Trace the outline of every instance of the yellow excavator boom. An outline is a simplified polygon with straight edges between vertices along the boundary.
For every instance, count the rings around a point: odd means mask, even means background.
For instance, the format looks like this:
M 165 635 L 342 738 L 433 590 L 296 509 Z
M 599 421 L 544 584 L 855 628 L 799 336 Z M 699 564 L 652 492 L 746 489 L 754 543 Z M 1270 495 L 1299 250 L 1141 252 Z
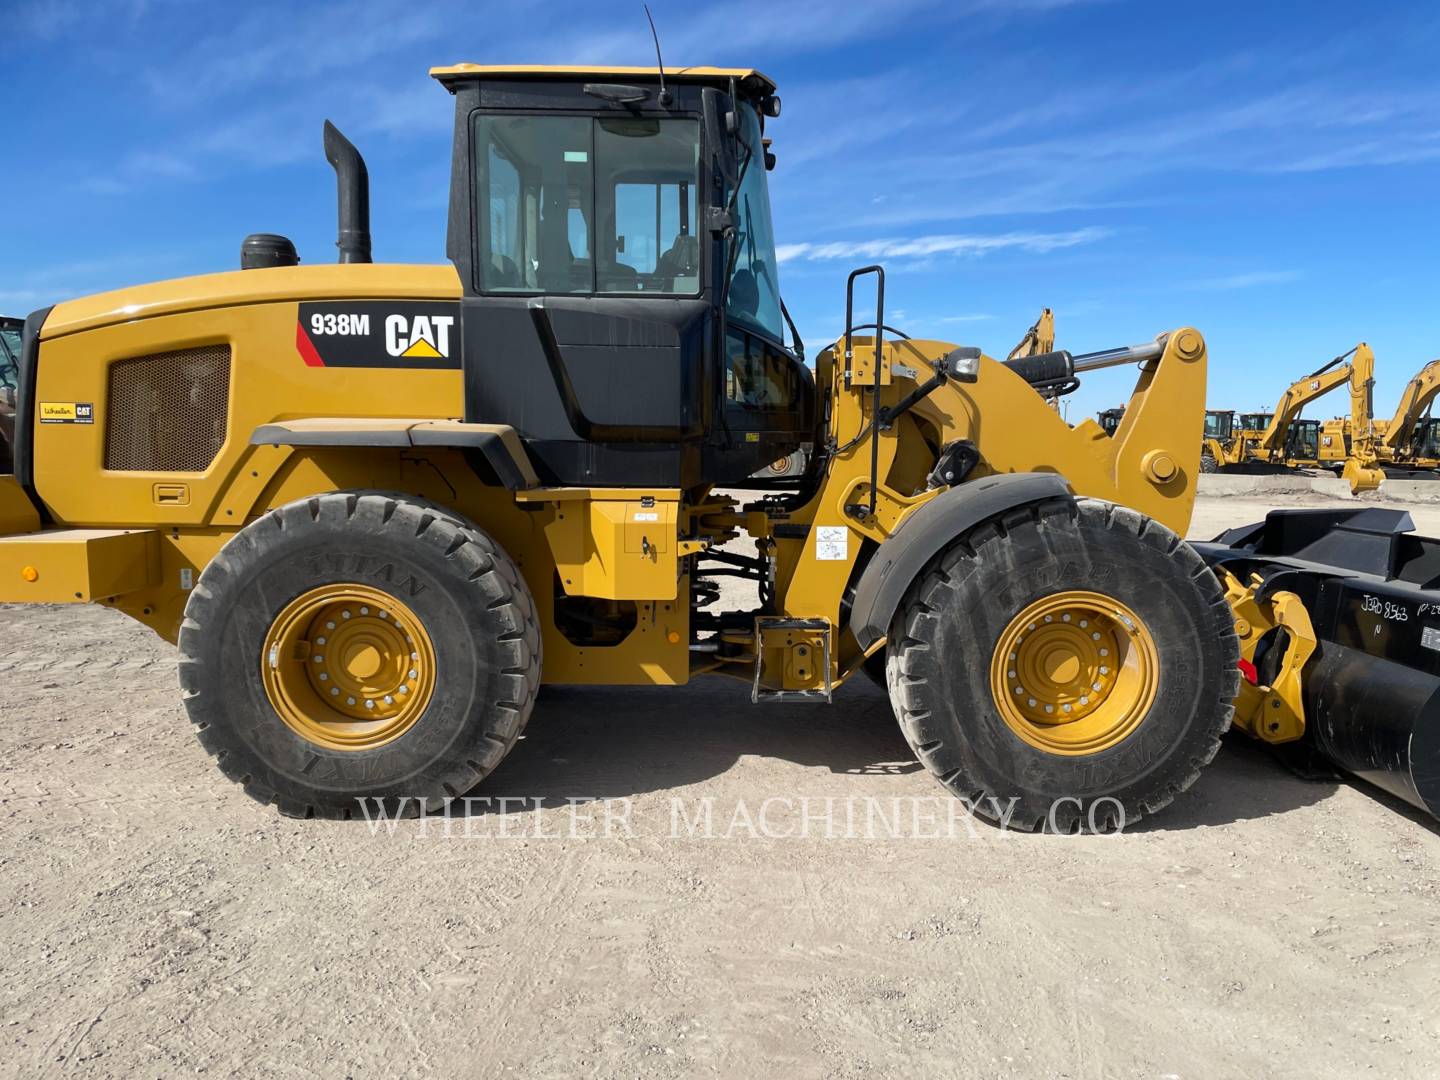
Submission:
M 1388 456 L 1395 456 L 1403 452 L 1409 442 L 1414 426 L 1440 391 L 1440 358 L 1430 362 L 1408 381 L 1393 416 L 1378 439 L 1380 452 Z
M 1006 357 L 1009 360 L 1052 352 L 1055 346 L 1055 335 L 1053 310 L 1045 307 L 1036 321 L 1026 332 Z
M 1272 461 L 1283 450 L 1288 430 L 1306 405 L 1351 379 L 1354 365 L 1346 362 L 1356 350 L 1352 350 L 1333 359 L 1324 366 L 1292 384 L 1278 400 L 1270 423 L 1256 442 L 1255 450 Z

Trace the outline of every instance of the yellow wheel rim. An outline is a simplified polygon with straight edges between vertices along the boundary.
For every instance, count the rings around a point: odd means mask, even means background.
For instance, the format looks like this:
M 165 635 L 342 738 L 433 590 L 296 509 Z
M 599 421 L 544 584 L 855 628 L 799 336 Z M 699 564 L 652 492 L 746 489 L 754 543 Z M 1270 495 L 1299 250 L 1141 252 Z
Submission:
M 1053 754 L 1077 756 L 1097 753 L 1119 744 L 1139 727 L 1153 704 L 1157 690 L 1159 666 L 1155 642 L 1146 624 L 1127 606 L 1101 593 L 1068 589 L 1034 601 L 1012 619 L 999 638 L 990 668 L 991 691 L 1000 715 L 1009 728 L 1028 745 Z
M 312 589 L 288 604 L 271 624 L 261 655 L 262 680 L 268 699 L 284 723 L 307 741 L 331 750 L 363 751 L 380 746 L 402 736 L 421 717 L 433 694 L 436 668 L 434 649 L 428 634 L 411 609 L 385 592 L 362 585 L 336 583 Z

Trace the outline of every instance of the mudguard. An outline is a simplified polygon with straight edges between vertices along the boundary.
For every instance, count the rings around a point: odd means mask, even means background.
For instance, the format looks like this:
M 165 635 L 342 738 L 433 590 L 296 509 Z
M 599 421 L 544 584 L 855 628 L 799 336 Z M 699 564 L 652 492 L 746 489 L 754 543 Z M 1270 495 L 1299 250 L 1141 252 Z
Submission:
M 1053 473 L 1014 473 L 987 477 L 955 487 L 930 500 L 905 519 L 895 534 L 883 543 L 867 565 L 856 585 L 849 625 L 862 648 L 868 649 L 888 632 L 890 623 L 907 590 L 924 569 L 952 540 L 988 519 L 1021 506 L 1073 494 L 1065 478 Z
M 512 491 L 539 487 L 539 480 L 521 439 L 512 427 L 505 425 L 475 424 L 448 420 L 333 417 L 317 417 L 262 425 L 252 433 L 250 443 L 258 445 L 385 447 L 429 447 L 457 449 L 478 454 L 499 484 Z

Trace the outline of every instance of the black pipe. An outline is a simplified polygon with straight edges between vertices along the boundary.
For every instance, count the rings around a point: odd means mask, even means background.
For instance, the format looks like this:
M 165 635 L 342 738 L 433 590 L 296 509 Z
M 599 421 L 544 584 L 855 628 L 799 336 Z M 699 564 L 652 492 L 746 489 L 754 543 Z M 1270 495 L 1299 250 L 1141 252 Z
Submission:
M 323 137 L 325 156 L 335 171 L 337 180 L 338 232 L 339 263 L 372 263 L 369 217 L 368 171 L 361 155 L 351 142 L 327 119 L 324 124 Z
M 1325 641 L 1318 656 L 1306 668 L 1304 695 L 1308 730 L 1319 751 L 1337 766 L 1440 818 L 1440 682 L 1435 676 L 1391 660 Z

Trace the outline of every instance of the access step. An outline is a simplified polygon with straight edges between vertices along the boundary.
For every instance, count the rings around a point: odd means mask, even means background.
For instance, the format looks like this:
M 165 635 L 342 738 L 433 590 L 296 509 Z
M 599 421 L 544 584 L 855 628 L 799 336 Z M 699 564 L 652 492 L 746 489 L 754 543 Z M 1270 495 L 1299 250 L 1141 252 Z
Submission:
M 832 625 L 825 619 L 761 616 L 756 619 L 755 655 L 756 665 L 752 690 L 752 702 L 769 701 L 805 701 L 831 703 L 833 684 L 831 673 L 832 647 Z

